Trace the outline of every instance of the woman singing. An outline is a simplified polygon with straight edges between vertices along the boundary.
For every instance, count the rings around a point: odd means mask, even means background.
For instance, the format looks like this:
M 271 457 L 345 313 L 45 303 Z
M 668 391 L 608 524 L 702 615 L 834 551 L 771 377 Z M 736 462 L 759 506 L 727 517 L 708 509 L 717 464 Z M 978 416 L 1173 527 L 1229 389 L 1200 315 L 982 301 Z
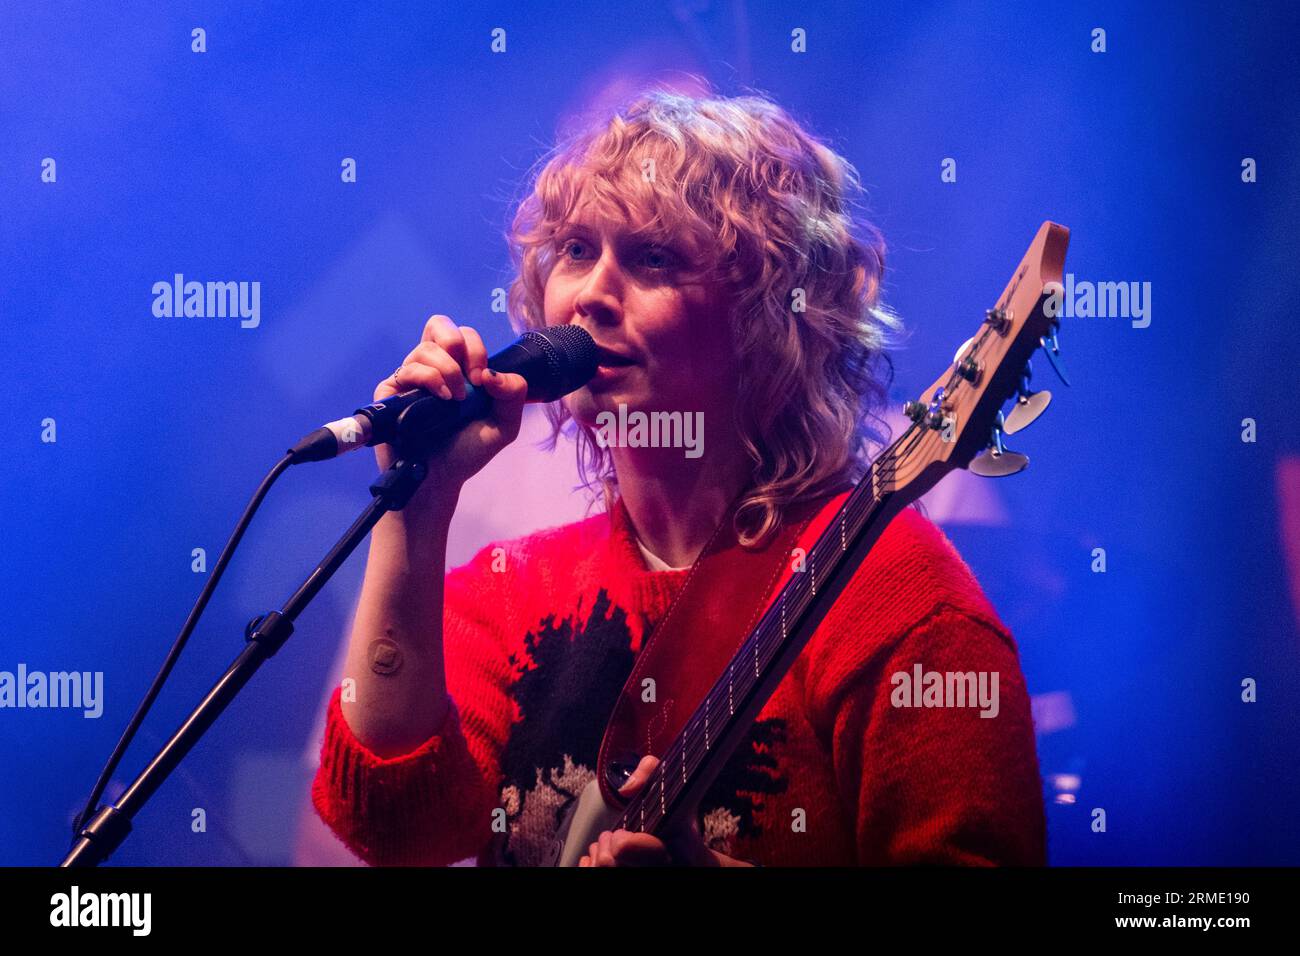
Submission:
M 511 318 L 520 329 L 578 324 L 599 344 L 600 368 L 592 382 L 547 409 L 554 427 L 574 434 L 582 475 L 604 508 L 585 520 L 485 546 L 467 565 L 445 572 L 446 535 L 462 486 L 518 434 L 526 385 L 521 377 L 488 372 L 480 334 L 440 314 L 428 319 L 419 344 L 375 391 L 376 401 L 413 387 L 460 399 L 469 381 L 494 398 L 494 417 L 464 430 L 429 463 L 429 476 L 404 511 L 388 513 L 375 528 L 341 688 L 332 695 L 313 802 L 322 819 L 356 853 L 373 864 L 445 865 L 472 856 L 482 865 L 541 864 L 567 806 L 593 777 L 604 729 L 638 653 L 726 515 L 741 547 L 761 546 L 801 502 L 836 504 L 861 473 L 888 382 L 887 346 L 898 322 L 879 302 L 884 250 L 875 229 L 854 217 L 858 181 L 854 168 L 768 100 L 652 92 L 557 147 L 537 173 L 508 233 L 517 273 L 509 292 Z M 581 865 L 719 865 L 1044 864 L 1045 823 L 1028 697 L 1014 641 L 948 539 L 914 508 L 895 516 L 701 801 L 691 826 L 667 836 L 606 831 L 588 847 Z M 927 671 L 995 674 L 996 707 L 898 707 L 891 679 L 920 665 Z M 598 426 L 623 410 L 680 412 L 703 424 L 698 451 L 613 440 Z M 635 794 L 656 763 L 647 756 L 621 792 Z M 392 449 L 378 446 L 379 467 L 391 465 Z

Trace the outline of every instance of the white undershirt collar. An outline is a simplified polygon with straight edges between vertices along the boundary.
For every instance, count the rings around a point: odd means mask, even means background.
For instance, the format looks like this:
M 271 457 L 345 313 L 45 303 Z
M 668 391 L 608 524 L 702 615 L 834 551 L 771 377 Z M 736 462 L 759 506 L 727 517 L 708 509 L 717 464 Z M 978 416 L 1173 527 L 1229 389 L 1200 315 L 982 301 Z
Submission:
M 633 535 L 636 544 L 642 555 L 650 571 L 675 571 L 688 569 L 690 565 L 680 568 L 673 568 L 660 558 L 648 550 L 641 541 L 637 535 Z

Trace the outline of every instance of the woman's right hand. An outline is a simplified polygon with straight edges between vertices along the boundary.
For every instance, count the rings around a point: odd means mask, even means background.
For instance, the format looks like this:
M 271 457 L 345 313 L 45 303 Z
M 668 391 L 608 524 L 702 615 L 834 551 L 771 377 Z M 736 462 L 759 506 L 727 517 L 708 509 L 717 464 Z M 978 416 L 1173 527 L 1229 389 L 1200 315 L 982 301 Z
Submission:
M 492 414 L 465 427 L 429 461 L 429 476 L 403 512 L 428 506 L 432 501 L 456 500 L 461 486 L 518 435 L 528 383 L 521 375 L 488 371 L 486 350 L 479 334 L 472 327 L 456 325 L 448 316 L 436 314 L 427 321 L 419 344 L 404 358 L 400 372 L 381 381 L 374 391 L 374 402 L 420 387 L 439 398 L 461 400 L 466 397 L 466 382 L 483 388 L 493 400 Z M 386 471 L 395 459 L 395 451 L 388 443 L 374 446 L 379 470 Z

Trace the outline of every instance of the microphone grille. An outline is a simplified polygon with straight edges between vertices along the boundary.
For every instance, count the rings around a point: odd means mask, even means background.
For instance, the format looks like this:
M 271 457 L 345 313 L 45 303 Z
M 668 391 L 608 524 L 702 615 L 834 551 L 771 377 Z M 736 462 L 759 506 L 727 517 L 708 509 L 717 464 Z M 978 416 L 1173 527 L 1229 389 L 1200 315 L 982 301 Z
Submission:
M 545 356 L 553 386 L 545 389 L 546 394 L 535 396 L 544 401 L 554 400 L 584 385 L 595 375 L 598 357 L 594 340 L 583 328 L 571 325 L 549 327 L 543 330 L 531 330 L 523 335 Z M 535 397 L 530 389 L 530 399 Z

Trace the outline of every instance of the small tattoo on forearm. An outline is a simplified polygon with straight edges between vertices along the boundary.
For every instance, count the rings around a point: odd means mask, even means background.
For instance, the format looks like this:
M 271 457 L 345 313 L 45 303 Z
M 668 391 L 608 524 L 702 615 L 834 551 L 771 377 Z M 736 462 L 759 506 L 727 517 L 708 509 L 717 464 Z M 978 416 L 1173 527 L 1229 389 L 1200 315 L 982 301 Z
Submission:
M 369 658 L 371 670 L 377 674 L 386 676 L 395 674 L 401 669 L 404 659 L 401 649 L 395 642 L 385 639 L 377 639 L 369 645 Z

